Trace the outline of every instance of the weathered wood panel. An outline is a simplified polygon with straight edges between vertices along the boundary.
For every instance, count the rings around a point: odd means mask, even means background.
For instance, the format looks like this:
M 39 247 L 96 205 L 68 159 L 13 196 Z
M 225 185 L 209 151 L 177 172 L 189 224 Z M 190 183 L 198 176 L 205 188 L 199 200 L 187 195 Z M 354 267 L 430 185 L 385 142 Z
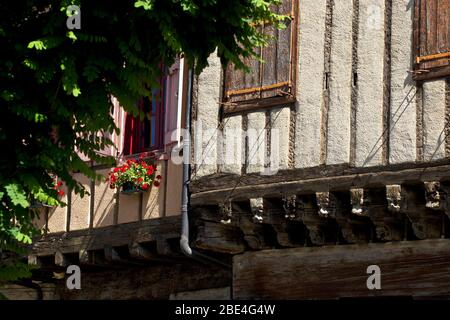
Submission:
M 415 84 L 409 71 L 411 67 L 412 29 L 413 6 L 410 6 L 410 0 L 392 1 L 391 59 L 391 93 L 389 145 L 389 163 L 398 163 L 411 161 L 415 161 L 416 157 L 416 89 Z
M 357 73 L 356 114 L 356 137 L 355 166 L 372 166 L 382 164 L 383 108 L 384 64 L 385 58 L 384 39 L 385 33 L 384 29 L 385 1 L 359 0 L 359 22 L 357 55 L 358 55 Z
M 329 100 L 327 137 L 327 164 L 348 163 L 350 160 L 350 130 L 352 79 L 352 27 L 353 1 L 335 1 L 333 9 L 331 35 L 332 40 L 331 42 Z
M 254 99 L 268 98 L 282 95 L 281 91 L 288 93 L 292 93 L 291 61 L 295 60 L 291 52 L 292 43 L 291 38 L 292 30 L 297 22 L 296 16 L 293 20 L 286 20 L 286 28 L 283 30 L 276 29 L 272 24 L 262 23 L 257 27 L 266 35 L 270 37 L 269 41 L 269 45 L 262 48 L 256 48 L 254 52 L 265 62 L 262 63 L 253 57 L 249 57 L 245 58 L 244 62 L 250 69 L 250 73 L 246 73 L 241 70 L 236 70 L 232 64 L 226 68 L 224 78 L 225 78 L 224 85 L 225 98 L 227 102 L 235 103 L 239 103 Z M 272 9 L 276 13 L 289 15 L 294 12 L 294 1 L 290 0 L 282 0 L 279 6 L 273 6 Z
M 297 93 L 298 100 L 297 107 L 295 154 L 295 167 L 299 168 L 312 167 L 320 164 L 321 144 L 321 110 L 323 102 L 323 93 L 324 55 L 325 33 L 326 0 L 318 0 L 316 1 L 300 1 L 299 53 L 299 59 Z
M 415 33 L 415 59 L 414 63 L 415 71 L 414 77 L 417 79 L 430 79 L 445 76 L 450 74 L 449 64 L 450 50 L 450 2 L 447 0 L 434 0 L 430 1 L 422 0 L 415 1 L 415 21 L 414 26 L 417 31 Z
M 306 194 L 316 192 L 334 190 L 347 190 L 353 187 L 358 188 L 388 185 L 414 181 L 437 181 L 448 180 L 450 176 L 450 165 L 433 166 L 425 164 L 408 168 L 397 166 L 380 167 L 378 170 L 371 172 L 355 169 L 351 169 L 338 171 L 334 174 L 329 171 L 316 168 L 316 171 L 307 173 L 299 171 L 287 170 L 277 175 L 271 176 L 267 176 L 262 179 L 255 177 L 244 179 L 239 179 L 239 186 L 235 188 L 236 183 L 232 183 L 227 186 L 220 189 L 210 190 L 212 185 L 207 185 L 204 181 L 204 187 L 209 188 L 210 191 L 205 191 L 192 194 L 191 199 L 191 205 L 203 205 L 209 203 L 220 203 L 229 196 L 235 200 L 259 197 L 277 196 L 289 194 Z
M 113 226 L 97 228 L 92 230 L 78 230 L 67 233 L 54 233 L 36 241 L 32 246 L 32 254 L 38 256 L 46 256 L 53 255 L 57 252 L 63 253 L 78 253 L 81 249 L 86 250 L 103 250 L 106 245 L 113 247 L 122 246 L 126 246 L 131 243 L 138 243 L 154 241 L 159 237 L 166 238 L 175 238 L 179 237 L 180 224 L 181 222 L 179 216 L 170 217 L 148 220 L 140 222 L 124 224 Z
M 253 252 L 235 256 L 233 260 L 233 298 L 238 299 L 333 299 L 345 297 L 400 296 L 435 296 L 450 295 L 450 240 L 441 239 L 379 244 L 351 245 L 309 248 L 302 248 Z M 367 269 L 369 265 L 378 265 L 381 270 L 381 290 L 368 290 L 366 283 L 368 278 Z

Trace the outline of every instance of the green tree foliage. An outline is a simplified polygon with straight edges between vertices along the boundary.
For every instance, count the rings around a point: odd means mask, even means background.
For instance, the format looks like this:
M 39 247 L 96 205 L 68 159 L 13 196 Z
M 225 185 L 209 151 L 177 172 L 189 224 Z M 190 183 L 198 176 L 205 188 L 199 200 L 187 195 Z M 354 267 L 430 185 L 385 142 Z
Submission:
M 78 151 L 98 163 L 112 163 L 113 159 L 101 156 L 98 152 L 112 143 L 107 138 L 98 137 L 97 132 L 118 132 L 111 116 L 110 95 L 116 96 L 127 111 L 137 113 L 135 102 L 139 97 L 152 95 L 149 88 L 156 85 L 161 63 L 171 65 L 176 57 L 183 53 L 199 73 L 207 64 L 207 57 L 216 50 L 223 63 L 232 62 L 238 67 L 245 68 L 240 59 L 253 55 L 253 49 L 267 42 L 266 38 L 257 32 L 258 24 L 263 21 L 281 26 L 282 17 L 271 12 L 271 6 L 278 4 L 278 0 L 167 0 L 113 1 L 24 0 L 0 2 L 0 242 L 0 250 L 20 251 L 37 233 L 32 224 L 35 213 L 28 207 L 35 201 L 52 205 L 59 204 L 53 178 L 57 176 L 65 182 L 69 188 L 82 195 L 86 192 L 70 175 L 74 172 L 80 172 L 94 179 L 100 179 L 79 156 Z M 69 30 L 66 25 L 67 7 L 72 4 L 81 7 L 81 29 Z M 3 266 L 12 279 L 10 266 Z

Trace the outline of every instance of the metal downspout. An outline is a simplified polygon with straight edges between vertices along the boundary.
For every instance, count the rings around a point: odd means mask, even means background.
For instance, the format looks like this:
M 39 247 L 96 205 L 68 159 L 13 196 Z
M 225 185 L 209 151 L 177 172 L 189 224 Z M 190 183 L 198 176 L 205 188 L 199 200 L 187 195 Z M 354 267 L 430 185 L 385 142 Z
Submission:
M 182 199 L 181 211 L 182 217 L 181 235 L 180 242 L 180 247 L 183 254 L 187 256 L 203 262 L 212 262 L 221 266 L 231 271 L 231 266 L 221 261 L 201 253 L 191 248 L 189 242 L 189 214 L 188 210 L 189 206 L 189 200 L 188 187 L 190 180 L 190 144 L 191 122 L 192 98 L 192 92 L 193 74 L 192 69 L 189 69 L 188 76 L 187 101 L 185 120 L 186 133 L 183 137 L 183 176 Z

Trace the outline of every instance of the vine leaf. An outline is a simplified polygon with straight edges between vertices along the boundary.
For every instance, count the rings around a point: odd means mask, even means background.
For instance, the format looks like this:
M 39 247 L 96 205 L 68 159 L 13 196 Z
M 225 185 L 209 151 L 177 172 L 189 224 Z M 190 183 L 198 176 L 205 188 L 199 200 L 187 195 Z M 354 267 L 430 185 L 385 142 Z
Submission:
M 15 205 L 19 205 L 25 208 L 29 207 L 29 203 L 27 200 L 26 195 L 23 189 L 20 185 L 13 183 L 5 186 L 5 189 L 7 194 L 11 200 L 11 202 Z

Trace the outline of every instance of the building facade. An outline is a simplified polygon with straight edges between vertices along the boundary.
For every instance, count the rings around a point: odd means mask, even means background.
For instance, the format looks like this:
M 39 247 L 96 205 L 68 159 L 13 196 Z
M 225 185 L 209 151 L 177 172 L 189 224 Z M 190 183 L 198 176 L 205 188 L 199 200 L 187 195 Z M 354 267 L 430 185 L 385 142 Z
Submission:
M 91 195 L 81 198 L 64 189 L 67 208 L 43 208 L 39 225 L 46 234 L 33 245 L 29 261 L 42 267 L 35 277 L 45 298 L 82 299 L 173 298 L 224 299 L 332 299 L 381 296 L 450 298 L 450 233 L 449 229 L 450 141 L 448 137 L 450 108 L 450 1 L 444 0 L 282 0 L 277 12 L 286 15 L 286 28 L 279 30 L 263 23 L 259 26 L 270 38 L 268 47 L 254 49 L 259 59 L 247 58 L 248 73 L 221 64 L 214 54 L 209 59 L 209 66 L 190 83 L 186 64 L 182 60 L 170 69 L 157 94 L 165 99 L 141 104 L 152 114 L 144 123 L 124 114 L 116 100 L 113 115 L 124 134 L 112 137 L 117 148 L 104 151 L 123 160 L 141 154 L 154 156 L 158 170 L 163 177 L 161 186 L 143 194 L 125 195 L 102 182 L 90 181 L 79 175 Z M 183 168 L 171 156 L 178 152 L 190 134 L 189 225 L 189 246 L 208 258 L 204 264 L 184 256 L 180 250 Z M 81 265 L 82 272 L 82 290 L 67 290 L 64 281 L 51 276 L 53 272 L 62 273 L 69 264 Z M 9 287 L 5 295 L 32 298 L 35 289 L 22 294 L 17 287 Z M 190 119 L 190 132 L 183 132 L 186 111 Z M 98 167 L 106 175 L 110 168 Z
M 294 1 L 284 0 L 278 12 L 289 15 L 286 29 L 279 31 L 270 26 L 262 25 L 264 32 L 272 36 L 271 46 L 255 51 L 266 63 L 253 59 L 246 61 L 252 72 L 246 74 L 231 67 L 223 69 L 216 57 L 211 57 L 208 69 L 196 78 L 193 95 L 193 174 L 190 186 L 192 210 L 196 216 L 195 245 L 199 248 L 233 255 L 233 298 L 296 299 L 369 297 L 374 296 L 437 297 L 450 295 L 448 221 L 449 150 L 448 125 L 449 110 L 450 2 L 434 0 L 342 0 Z M 369 290 L 366 281 L 373 264 L 381 269 L 381 290 Z

